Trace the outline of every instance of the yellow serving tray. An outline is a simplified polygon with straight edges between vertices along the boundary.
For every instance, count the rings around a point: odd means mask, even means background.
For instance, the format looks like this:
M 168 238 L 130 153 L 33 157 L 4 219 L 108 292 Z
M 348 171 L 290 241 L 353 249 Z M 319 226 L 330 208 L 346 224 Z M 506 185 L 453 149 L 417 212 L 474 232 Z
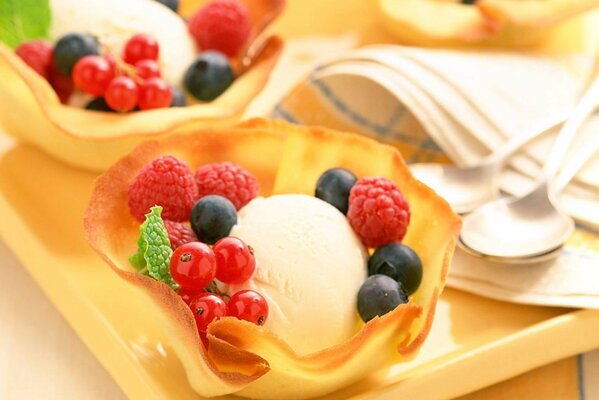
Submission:
M 151 310 L 138 293 L 113 273 L 86 244 L 82 230 L 82 215 L 91 191 L 95 174 L 70 168 L 30 146 L 12 143 L 0 136 L 0 235 L 35 280 L 81 338 L 121 387 L 127 396 L 133 399 L 200 399 L 189 386 L 182 366 L 171 349 L 161 327 L 155 324 Z M 464 394 L 516 375 L 533 368 L 599 346 L 599 310 L 576 311 L 564 309 L 523 306 L 499 302 L 448 289 L 441 298 L 431 335 L 417 359 L 377 372 L 370 377 L 326 399 L 346 399 L 447 398 Z
M 137 292 L 114 274 L 88 246 L 83 237 L 82 215 L 92 189 L 95 174 L 70 168 L 29 146 L 13 143 L 0 133 L 0 236 L 92 352 L 131 399 L 201 399 L 189 387 L 182 366 L 170 348 L 161 327 L 155 324 L 152 313 Z M 497 302 L 447 288 L 440 300 L 431 334 L 416 360 L 374 374 L 369 378 L 330 396 L 326 399 L 427 399 L 455 397 L 479 389 L 558 359 L 599 347 L 599 311 L 533 307 Z M 288 39 L 310 34 L 336 35 L 351 32 L 358 35 L 361 44 L 393 42 L 377 21 L 375 3 L 368 0 L 346 0 L 340 8 L 338 0 L 289 0 L 286 14 L 276 22 L 274 30 Z M 548 48 L 586 48 L 583 31 L 576 23 L 568 28 L 579 38 L 573 41 L 571 35 L 557 34 Z M 4 277 L 6 285 L 10 277 Z

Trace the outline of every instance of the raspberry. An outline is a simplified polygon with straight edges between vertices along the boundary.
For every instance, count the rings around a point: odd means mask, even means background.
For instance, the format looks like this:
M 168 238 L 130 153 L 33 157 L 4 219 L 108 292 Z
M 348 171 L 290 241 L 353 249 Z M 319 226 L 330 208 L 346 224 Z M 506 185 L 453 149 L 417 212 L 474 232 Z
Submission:
M 191 228 L 183 224 L 183 223 L 166 220 L 163 220 L 164 224 L 168 233 L 169 238 L 172 250 L 175 250 L 182 245 L 191 242 L 199 241 Z
M 43 40 L 35 40 L 33 41 L 25 42 L 18 46 L 15 53 L 29 66 L 46 79 L 49 77 L 49 69 L 50 65 L 53 65 L 53 48 L 51 44 Z
M 219 195 L 224 197 L 231 201 L 237 210 L 238 210 L 258 195 L 259 187 L 255 178 L 246 170 L 239 166 L 229 162 L 209 164 L 201 167 L 196 171 L 195 177 L 200 198 L 209 195 Z
M 400 241 L 405 235 L 410 219 L 410 213 L 409 206 L 405 198 L 393 182 L 385 178 L 361 178 L 350 191 L 348 217 L 351 226 L 361 239 L 365 246 L 374 248 L 395 241 Z
M 248 39 L 251 31 L 251 21 L 249 12 L 247 8 L 237 0 L 214 0 L 198 10 L 190 19 L 188 23 L 188 29 L 196 41 L 197 45 L 203 50 L 217 50 L 225 54 L 230 57 L 236 56 Z
M 155 204 L 163 207 L 162 218 L 177 222 L 189 220 L 191 209 L 197 198 L 197 187 L 192 173 L 186 164 L 171 156 L 162 156 L 152 161 L 141 170 L 130 185 L 128 191 L 128 202 L 131 214 L 138 220 L 143 221 L 145 215 Z

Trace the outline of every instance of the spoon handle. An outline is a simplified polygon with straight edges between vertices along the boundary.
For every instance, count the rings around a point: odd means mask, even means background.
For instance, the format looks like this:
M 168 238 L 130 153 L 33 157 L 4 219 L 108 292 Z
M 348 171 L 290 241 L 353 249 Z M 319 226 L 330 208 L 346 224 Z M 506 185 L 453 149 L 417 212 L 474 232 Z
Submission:
M 486 163 L 496 163 L 501 167 L 514 154 L 529 142 L 557 127 L 566 121 L 572 114 L 572 110 L 566 110 L 551 116 L 548 119 L 536 124 L 519 135 L 510 140 L 497 151 L 491 154 L 486 161 Z
M 544 168 L 545 179 L 549 180 L 556 175 L 572 140 L 589 115 L 593 112 L 599 100 L 599 77 L 594 80 L 591 86 L 586 92 L 574 110 L 571 116 L 565 123 L 559 133 L 555 141 L 547 162 Z
M 575 159 L 564 168 L 553 183 L 553 193 L 560 193 L 574 177 L 579 170 L 590 160 L 593 155 L 599 151 L 599 135 L 593 135 L 592 139 L 587 143 L 585 143 L 582 149 L 576 155 Z

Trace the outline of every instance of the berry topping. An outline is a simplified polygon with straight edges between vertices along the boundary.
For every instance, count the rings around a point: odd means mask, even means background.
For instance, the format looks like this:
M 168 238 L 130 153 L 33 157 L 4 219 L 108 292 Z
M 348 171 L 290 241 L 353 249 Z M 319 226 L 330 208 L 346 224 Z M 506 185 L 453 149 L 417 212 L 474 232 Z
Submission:
M 348 218 L 351 226 L 361 239 L 366 247 L 378 247 L 394 241 L 400 241 L 405 235 L 410 219 L 409 206 L 405 198 L 393 182 L 385 178 L 362 178 L 355 184 L 350 193 L 348 214 Z
M 237 214 L 234 206 L 227 198 L 217 195 L 209 195 L 200 199 L 192 208 L 190 220 L 191 226 L 197 236 L 201 241 L 209 244 L 213 244 L 220 239 L 227 236 L 232 228 L 237 223 Z
M 185 107 L 187 104 L 187 100 L 186 100 L 184 92 L 180 89 L 176 87 L 171 87 L 171 89 L 173 96 L 170 106 L 171 107 Z
M 123 60 L 127 63 L 133 65 L 142 60 L 158 60 L 159 54 L 159 46 L 157 41 L 150 35 L 144 33 L 140 33 L 131 37 L 127 42 L 123 50 Z
M 243 290 L 234 294 L 230 299 L 228 303 L 228 315 L 260 325 L 264 325 L 268 316 L 269 310 L 267 302 L 260 294 L 252 290 Z
M 179 0 L 155 0 L 158 2 L 164 5 L 172 10 L 172 11 L 177 12 L 179 5 Z
M 115 112 L 108 105 L 103 97 L 98 97 L 93 99 L 86 104 L 85 109 L 93 111 L 110 112 Z
M 142 79 L 147 79 L 155 77 L 160 77 L 161 75 L 160 69 L 158 63 L 154 60 L 144 59 L 146 60 L 141 60 L 135 63 L 135 71 L 138 77 Z
M 378 248 L 371 257 L 368 263 L 369 275 L 381 274 L 386 275 L 401 283 L 402 286 L 408 295 L 413 294 L 418 288 L 421 282 L 423 273 L 421 260 L 415 252 L 409 247 L 401 243 L 394 242 Z
M 32 68 L 40 75 L 47 79 L 49 78 L 49 70 L 53 62 L 53 48 L 51 44 L 43 40 L 33 40 L 35 41 L 24 42 L 15 49 L 16 53 L 28 66 Z
M 143 168 L 134 179 L 128 190 L 128 203 L 132 216 L 141 221 L 150 208 L 156 204 L 163 206 L 162 218 L 174 221 L 184 221 L 188 219 L 192 207 L 197 196 L 197 189 L 193 175 L 186 164 L 171 156 L 163 156 L 154 160 Z
M 352 188 L 355 184 L 357 180 L 356 176 L 348 170 L 343 168 L 335 168 L 325 171 L 319 178 L 316 186 L 315 195 L 318 198 L 332 205 L 344 214 L 347 214 L 348 209 L 349 195 Z
M 139 98 L 138 103 L 141 110 L 147 110 L 159 108 L 169 107 L 173 97 L 170 86 L 161 78 L 154 77 L 145 80 L 139 86 Z
M 236 56 L 248 40 L 251 30 L 251 21 L 248 9 L 241 2 L 234 0 L 214 0 L 209 3 L 197 11 L 190 19 L 188 23 L 188 27 L 191 34 L 195 39 L 199 47 L 203 50 L 216 50 L 225 54 L 230 57 Z
M 234 80 L 234 74 L 227 57 L 221 53 L 214 51 L 206 51 L 195 60 L 189 67 L 184 76 L 184 84 L 186 89 L 195 97 L 199 100 L 206 101 L 210 101 L 216 98 L 226 90 Z
M 88 55 L 81 58 L 75 65 L 72 72 L 72 75 L 75 86 L 84 92 L 94 96 L 103 96 L 108 86 L 115 75 L 115 71 L 113 66 L 109 61 L 102 57 L 94 55 Z
M 220 282 L 231 284 L 238 284 L 247 281 L 252 275 L 256 266 L 256 261 L 253 253 L 253 249 L 240 239 L 235 237 L 226 237 L 216 242 L 213 248 L 215 254 L 218 267 L 216 273 L 216 277 Z
M 204 290 L 196 291 L 189 290 L 184 288 L 180 288 L 177 292 L 177 293 L 185 303 L 189 305 L 190 301 L 195 297 L 196 297 L 209 293 Z
M 195 234 L 191 228 L 181 222 L 177 222 L 166 220 L 165 219 L 164 224 L 167 230 L 172 250 L 175 250 L 179 247 L 187 243 L 192 242 L 197 242 L 198 240 Z
M 205 333 L 210 323 L 215 320 L 227 315 L 227 305 L 223 299 L 217 295 L 210 293 L 206 293 L 193 298 L 189 301 L 189 306 L 193 313 L 199 333 Z
M 238 210 L 259 194 L 259 187 L 256 180 L 250 172 L 238 165 L 228 162 L 214 163 L 202 166 L 196 171 L 195 176 L 196 182 L 198 186 L 198 193 L 200 197 L 212 194 L 220 195 L 229 199 Z
M 134 109 L 138 101 L 138 87 L 130 77 L 120 76 L 113 79 L 108 86 L 105 93 L 105 98 L 108 105 L 114 110 L 124 112 Z
M 178 247 L 174 252 L 170 260 L 170 273 L 174 280 L 183 288 L 194 291 L 202 290 L 214 280 L 216 272 L 216 258 L 214 253 L 208 245 L 198 242 L 191 242 Z
M 85 34 L 72 33 L 64 36 L 56 43 L 53 54 L 55 67 L 60 73 L 66 76 L 70 76 L 75 65 L 81 58 L 87 55 L 100 55 L 97 39 L 93 36 Z
M 358 311 L 361 318 L 365 323 L 377 316 L 381 316 L 393 310 L 400 305 L 408 302 L 408 298 L 406 294 L 403 290 L 400 283 L 385 275 L 372 275 L 363 283 L 358 292 Z

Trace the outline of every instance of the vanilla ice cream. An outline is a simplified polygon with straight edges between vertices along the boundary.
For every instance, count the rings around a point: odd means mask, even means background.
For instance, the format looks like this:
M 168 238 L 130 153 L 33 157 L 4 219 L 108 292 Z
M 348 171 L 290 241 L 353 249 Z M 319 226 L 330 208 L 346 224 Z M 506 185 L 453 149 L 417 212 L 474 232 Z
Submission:
M 296 194 L 290 194 L 255 199 L 239 211 L 238 224 L 231 230 L 231 236 L 239 237 L 254 248 L 257 262 L 257 271 L 251 280 L 243 284 L 229 287 L 230 294 L 243 289 L 254 289 L 265 297 L 269 306 L 269 317 L 264 325 L 287 342 L 298 354 L 308 354 L 339 343 L 353 335 L 357 329 L 357 314 L 356 310 L 357 294 L 367 275 L 367 253 L 343 214 L 326 202 L 311 196 Z
M 115 54 L 121 55 L 123 46 L 132 35 L 139 33 L 146 33 L 151 35 L 158 41 L 160 48 L 160 56 L 159 61 L 162 75 L 169 84 L 181 87 L 184 74 L 189 65 L 193 62 L 196 55 L 195 43 L 188 32 L 186 24 L 181 17 L 165 6 L 154 0 L 50 0 L 52 15 L 52 22 L 50 32 L 51 39 L 55 42 L 61 37 L 69 33 L 85 33 L 95 35 L 101 44 L 109 49 Z

